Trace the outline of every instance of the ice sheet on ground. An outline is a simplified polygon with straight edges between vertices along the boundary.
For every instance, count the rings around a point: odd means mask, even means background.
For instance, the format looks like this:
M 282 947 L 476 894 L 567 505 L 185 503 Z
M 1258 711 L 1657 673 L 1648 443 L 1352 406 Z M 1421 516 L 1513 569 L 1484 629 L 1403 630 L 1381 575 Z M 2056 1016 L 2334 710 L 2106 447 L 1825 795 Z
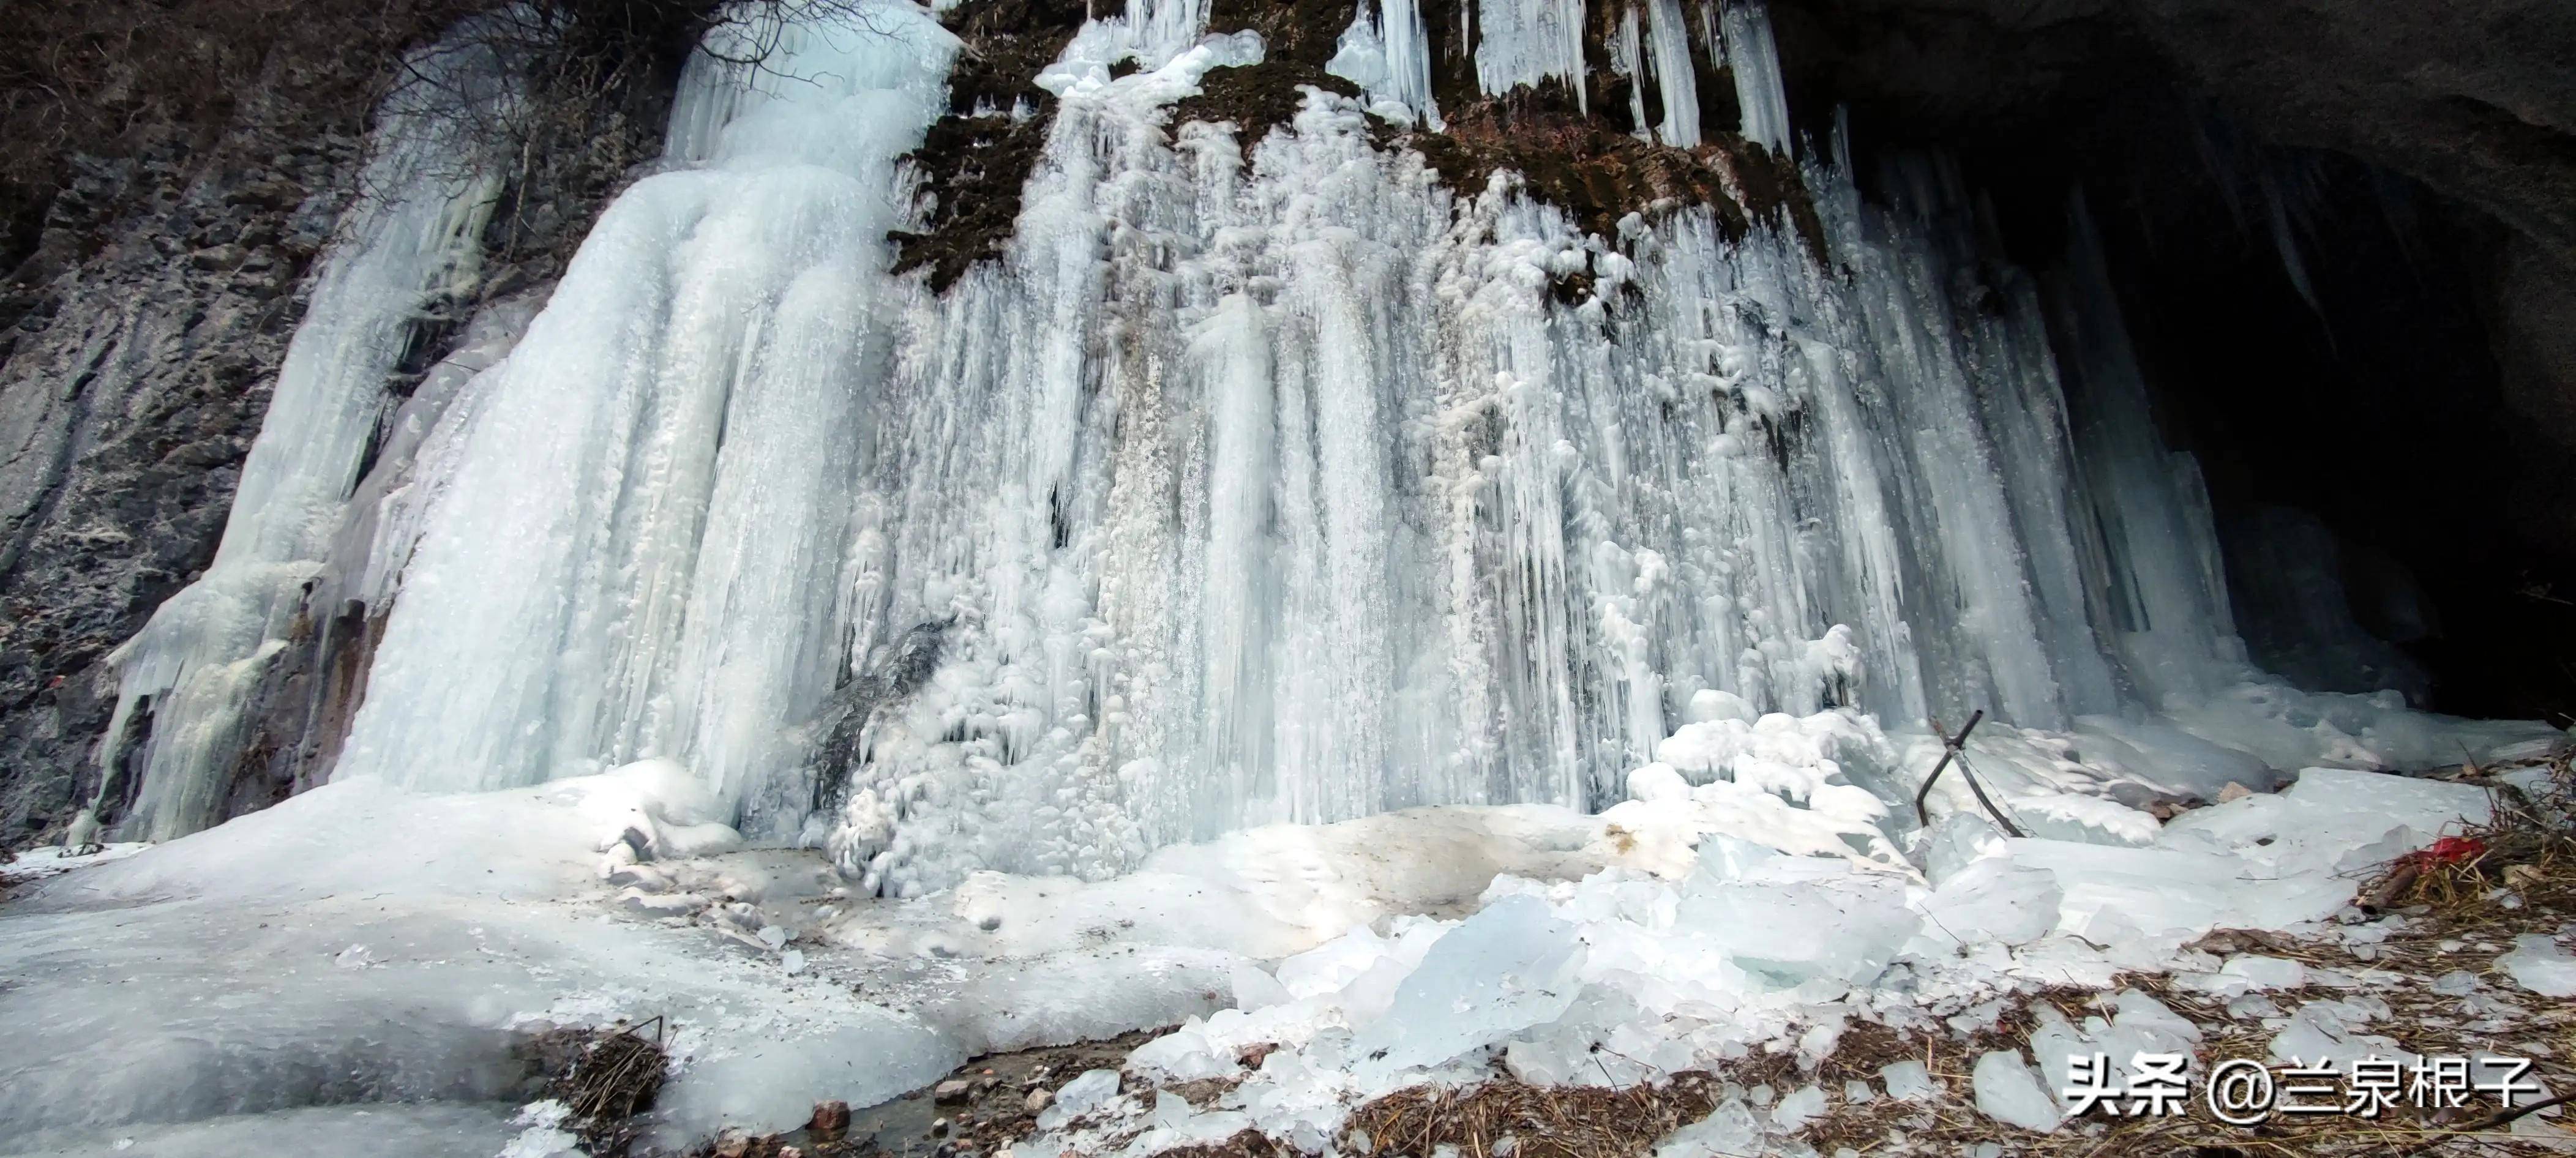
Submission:
M 227 1115 L 174 1124 L 138 1123 L 99 1134 L 94 1140 L 68 1140 L 39 1133 L 18 1135 L 0 1142 L 0 1155 L 9 1158 L 197 1158 L 347 1158 L 350 1154 L 494 1156 L 522 1132 L 515 1105 L 505 1104 L 379 1104 L 309 1107 L 267 1113 Z
M 1402 917 L 1382 968 L 1374 952 L 1329 951 L 1271 974 L 1263 965 L 1409 912 L 1475 913 L 1498 872 L 1539 883 L 1580 877 L 1623 862 L 1602 820 L 1547 807 L 1417 810 L 1322 829 L 1282 826 L 1164 851 L 1140 874 L 1100 884 L 988 874 L 951 893 L 907 903 L 850 896 L 815 853 L 769 850 L 637 862 L 636 843 L 666 851 L 720 848 L 694 778 L 648 761 L 610 773 L 504 792 L 423 796 L 366 777 L 329 785 L 223 826 L 24 887 L 0 916 L 0 1022 L 14 1047 L 0 1058 L 0 1118 L 20 1135 L 84 1146 L 130 1126 L 247 1112 L 266 1120 L 323 1104 L 522 1102 L 528 1077 L 510 1053 L 520 1030 L 664 1016 L 677 1066 L 656 1115 L 666 1138 L 702 1137 L 721 1123 L 766 1130 L 795 1126 L 821 1096 L 868 1104 L 925 1083 L 976 1052 L 1097 1038 L 1237 1007 L 1259 1011 L 1329 991 L 1363 1014 L 1370 1004 L 1344 992 L 1365 972 L 1380 1014 L 1446 925 Z M 635 898 L 674 903 L 638 912 Z
M 1954 834 L 1970 851 L 1937 885 L 1858 853 L 1800 856 L 1712 831 L 1676 853 L 1633 839 L 1613 818 L 1538 807 L 1422 809 L 1318 828 L 1281 826 L 1163 851 L 1139 874 L 1097 883 L 990 875 L 916 902 L 851 897 L 809 852 L 755 851 L 637 863 L 630 830 L 706 823 L 669 769 L 652 765 L 510 792 L 424 797 L 364 779 L 331 785 L 222 827 L 27 887 L 0 917 L 0 967 L 24 982 L 0 995 L 0 1028 L 27 1045 L 0 1061 L 0 1119 L 65 1145 L 109 1144 L 120 1131 L 241 1113 L 281 1121 L 311 1107 L 401 1100 L 472 1106 L 524 1100 L 527 1075 L 508 1061 L 514 1028 L 666 1015 L 678 1064 L 660 1119 L 669 1136 L 795 1125 L 819 1096 L 866 1103 L 927 1082 L 972 1053 L 1187 1021 L 1130 1061 L 1167 1079 L 1238 1074 L 1244 1045 L 1276 1045 L 1226 1105 L 1266 1131 L 1322 1139 L 1358 1097 L 1497 1054 L 1534 1081 L 1632 1081 L 1824 1031 L 1889 968 L 1911 970 L 1917 996 L 2174 959 L 2181 938 L 2217 923 L 2270 928 L 2332 912 L 2351 898 L 2352 881 L 2332 875 L 2348 847 L 2427 840 L 2474 800 L 2461 789 L 2363 773 L 2311 771 L 2292 792 L 2204 808 L 2145 848 Z M 2102 1024 L 2067 1025 L 2069 1042 L 2142 1049 L 2176 1026 L 2149 1001 L 2127 994 Z M 2361 1022 L 2303 1009 L 2284 1048 L 2369 1048 Z M 620 897 L 677 898 L 673 916 L 630 915 Z M 1930 915 L 1980 928 L 1929 948 Z M 401 1049 L 368 1047 L 399 1021 Z M 1905 1097 L 1912 1075 L 1891 1069 L 1889 1093 Z M 1152 1127 L 1194 1137 L 1197 1118 Z M 2114 938 L 2106 951 L 2065 933 Z M 2055 912 L 2046 928 L 2018 908 Z
M 60 846 L 46 846 L 20 851 L 16 858 L 0 865 L 0 886 L 13 886 L 38 880 L 76 869 L 123 859 L 138 853 L 151 846 L 147 842 L 135 841 L 101 845 L 97 851 L 74 854 L 74 850 Z

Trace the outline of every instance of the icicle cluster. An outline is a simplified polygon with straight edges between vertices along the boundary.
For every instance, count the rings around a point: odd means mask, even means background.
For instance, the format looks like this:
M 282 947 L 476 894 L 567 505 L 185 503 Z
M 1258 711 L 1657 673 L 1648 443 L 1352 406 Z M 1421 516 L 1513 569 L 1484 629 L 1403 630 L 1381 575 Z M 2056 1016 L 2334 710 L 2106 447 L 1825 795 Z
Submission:
M 234 536 L 336 528 L 336 550 L 289 535 L 245 572 L 227 554 L 203 590 L 261 575 L 239 632 L 185 660 L 160 621 L 135 647 L 127 698 L 223 675 L 283 633 L 272 598 L 311 575 L 390 614 L 339 769 L 429 790 L 499 789 L 657 756 L 684 763 L 753 836 L 826 845 L 848 873 L 894 894 L 944 887 L 975 867 L 1107 875 L 1159 845 L 1273 820 L 1330 821 L 1419 804 L 1540 801 L 1599 807 L 1712 694 L 1757 712 L 1867 711 L 1901 726 L 1975 705 L 2044 729 L 2219 680 L 2236 660 L 2197 475 L 2158 445 L 2099 270 L 2080 268 L 2059 328 L 2084 350 L 2063 384 L 2035 289 L 1970 252 L 1963 197 L 1931 166 L 1899 171 L 1895 205 L 1863 206 L 1839 146 L 1805 164 L 1823 236 L 1767 219 L 1733 238 L 1706 207 L 1678 207 L 1589 236 L 1505 177 L 1457 196 L 1415 154 L 1374 144 L 1371 115 L 1439 124 L 1417 8 L 1363 4 L 1335 59 L 1369 103 L 1309 89 L 1296 121 L 1256 142 L 1169 113 L 1211 70 L 1259 63 L 1258 35 L 1205 29 L 1205 4 L 1152 2 L 1088 25 L 1038 81 L 1061 98 L 1010 249 L 942 294 L 888 272 L 884 235 L 910 213 L 902 157 L 938 113 L 953 39 L 920 8 L 883 1 L 792 18 L 755 71 L 698 58 L 675 104 L 666 168 L 617 199 L 534 320 L 486 319 L 491 340 L 404 406 L 377 470 L 336 510 L 378 413 L 388 328 L 458 262 L 473 192 L 423 184 L 348 245 L 318 293 L 295 366 L 327 350 L 334 435 L 307 431 L 314 390 L 290 379 L 254 464 L 288 454 L 303 491 L 245 487 Z M 1688 38 L 1724 49 L 1754 141 L 1790 145 L 1763 14 L 1656 0 L 1621 23 L 1618 66 L 1660 79 L 1666 144 L 1701 140 Z M 1476 73 L 1488 89 L 1582 75 L 1580 4 L 1483 0 Z M 185 729 L 156 731 L 147 798 L 202 802 L 219 780 Z M 190 720 L 221 727 L 224 686 Z

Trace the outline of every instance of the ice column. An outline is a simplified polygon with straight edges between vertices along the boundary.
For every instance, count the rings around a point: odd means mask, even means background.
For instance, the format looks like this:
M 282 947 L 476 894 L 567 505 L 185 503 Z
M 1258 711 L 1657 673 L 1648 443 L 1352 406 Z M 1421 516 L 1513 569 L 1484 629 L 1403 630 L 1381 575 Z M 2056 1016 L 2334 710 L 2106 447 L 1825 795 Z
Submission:
M 1775 41 L 1766 5 L 1746 0 L 1725 0 L 1721 23 L 1726 61 L 1734 77 L 1742 119 L 1741 133 L 1747 140 L 1786 152 L 1792 148 L 1786 101 Z
M 1685 148 L 1696 147 L 1702 139 L 1695 72 L 1688 49 L 1689 28 L 1679 0 L 1649 0 L 1648 56 L 1654 72 L 1665 117 L 1655 131 L 1663 144 Z
M 1431 91 L 1429 45 L 1415 0 L 1387 0 L 1381 15 L 1369 0 L 1362 0 L 1339 42 L 1336 55 L 1327 63 L 1326 70 L 1363 87 L 1375 101 L 1398 103 L 1408 109 L 1408 116 L 1438 131 L 1444 126 Z
M 2070 256 L 2056 295 L 2055 329 L 2071 396 L 2083 418 L 2077 433 L 2083 492 L 2097 534 L 2077 540 L 2092 552 L 2089 591 L 2103 604 L 2096 614 L 2109 637 L 2118 641 L 2130 677 L 2151 706 L 2168 694 L 2206 692 L 2218 680 L 2235 678 L 2241 658 L 2205 487 L 2195 459 L 2162 446 L 2086 205 L 2079 196 L 2069 207 Z
M 266 669 L 297 632 L 309 628 L 305 591 L 320 572 L 343 506 L 389 407 L 388 385 L 426 308 L 474 283 L 481 234 L 500 185 L 494 157 L 508 149 L 484 127 L 505 122 L 495 112 L 513 97 L 500 60 L 470 24 L 414 60 L 412 78 L 382 105 L 359 201 L 344 217 L 313 288 L 309 310 L 289 343 L 260 433 L 246 457 L 223 539 L 206 573 L 159 608 L 146 626 L 111 657 L 120 674 L 119 696 L 100 756 L 109 776 L 138 758 L 142 771 L 135 809 L 119 826 L 130 834 L 159 841 L 214 823 Z M 131 756 L 118 748 L 129 720 L 148 698 L 152 724 L 147 751 Z M 123 788 L 111 780 L 99 789 L 103 798 Z
M 522 784 L 657 754 L 681 759 L 752 823 L 793 830 L 811 801 L 794 726 L 814 713 L 842 669 L 851 477 L 868 453 L 866 409 L 884 344 L 875 322 L 885 286 L 886 230 L 903 218 L 895 167 L 938 109 L 954 39 L 917 7 L 890 2 L 787 9 L 782 26 L 729 26 L 747 40 L 692 59 L 675 104 L 666 172 L 638 183 L 606 210 L 519 347 L 480 387 L 407 571 L 340 771 L 385 776 L 418 789 L 477 789 Z M 772 45 L 755 67 L 722 63 L 760 44 Z
M 1551 77 L 1563 81 L 1572 92 L 1579 107 L 1588 112 L 1587 74 L 1583 56 L 1584 0 L 1479 0 L 1477 11 L 1476 67 L 1480 90 L 1487 95 L 1501 95 L 1521 86 L 1534 86 Z

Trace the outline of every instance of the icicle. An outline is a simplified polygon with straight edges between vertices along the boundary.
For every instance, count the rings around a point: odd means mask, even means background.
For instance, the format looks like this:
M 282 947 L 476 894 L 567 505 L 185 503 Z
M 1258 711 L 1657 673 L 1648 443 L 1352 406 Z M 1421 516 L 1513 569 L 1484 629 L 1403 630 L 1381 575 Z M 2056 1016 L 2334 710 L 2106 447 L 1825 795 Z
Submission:
M 1634 133 L 1640 140 L 1654 140 L 1654 127 L 1648 120 L 1643 87 L 1646 81 L 1640 21 L 1637 9 L 1632 6 L 1622 9 L 1617 30 L 1611 45 L 1612 68 L 1620 75 L 1630 79 L 1630 121 L 1635 126 Z
M 1685 148 L 1696 147 L 1702 140 L 1696 74 L 1688 48 L 1689 30 L 1679 0 L 1650 0 L 1650 31 L 1647 43 L 1665 117 L 1656 130 L 1662 144 Z
M 1387 0 L 1383 30 L 1368 0 L 1362 0 L 1353 20 L 1338 42 L 1336 55 L 1326 64 L 1327 72 L 1353 82 L 1368 92 L 1381 115 L 1409 124 L 1422 122 L 1437 131 L 1443 124 L 1430 90 L 1430 60 L 1418 10 L 1411 0 Z M 1389 107 L 1400 107 L 1401 112 L 1387 112 Z
M 2070 203 L 2070 264 L 2055 321 L 2072 408 L 2082 416 L 2075 432 L 2085 501 L 2097 532 L 2077 540 L 2092 556 L 2086 590 L 2100 605 L 2094 617 L 2117 642 L 2127 676 L 2152 704 L 2169 694 L 2203 692 L 2240 659 L 2215 532 L 2196 462 L 2161 445 L 2111 287 L 2089 210 L 2079 193 Z
M 1207 22 L 1209 0 L 1128 0 L 1126 21 L 1138 64 L 1147 69 L 1159 68 L 1198 42 Z
M 1588 77 L 1583 54 L 1584 0 L 1480 0 L 1476 62 L 1480 91 L 1492 97 L 1555 78 L 1571 89 L 1579 108 L 1588 114 Z
M 1761 0 L 1727 0 L 1721 18 L 1726 62 L 1732 71 L 1742 114 L 1742 135 L 1748 140 L 1785 153 L 1792 149 L 1789 121 L 1777 49 L 1767 11 Z
M 2294 229 L 2277 180 L 2267 168 L 2259 175 L 2258 180 L 2264 201 L 2268 228 L 2287 277 L 2301 298 L 2321 319 L 2324 315 L 2298 246 Z
M 1383 28 L 1390 97 L 1416 110 L 1433 131 L 1446 128 L 1432 91 L 1431 50 L 1417 0 L 1383 0 Z

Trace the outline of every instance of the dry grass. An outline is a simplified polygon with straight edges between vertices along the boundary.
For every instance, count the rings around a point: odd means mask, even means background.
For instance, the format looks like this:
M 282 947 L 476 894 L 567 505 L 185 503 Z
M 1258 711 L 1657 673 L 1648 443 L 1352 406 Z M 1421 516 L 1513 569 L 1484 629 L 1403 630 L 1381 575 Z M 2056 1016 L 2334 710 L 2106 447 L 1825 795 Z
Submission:
M 657 1017 L 640 1025 L 621 1024 L 605 1028 L 569 1027 L 547 1031 L 530 1044 L 530 1051 L 547 1073 L 546 1096 L 563 1102 L 571 1110 L 566 1125 L 582 1138 L 594 1155 L 624 1154 L 635 1139 L 633 1116 L 651 1108 L 667 1074 L 668 1056 L 661 1039 L 662 1020 Z
M 2441 847 L 2394 861 L 2364 887 L 2361 894 L 2385 909 L 2424 906 L 2449 918 L 2473 920 L 2502 900 L 2497 890 L 2508 890 L 2524 903 L 2576 911 L 2576 829 L 2568 821 L 2576 812 L 2576 770 L 2570 770 L 2570 755 L 2562 754 L 2542 765 L 2549 773 L 2542 789 L 2533 794 L 2502 786 L 2474 765 L 2463 766 L 2461 780 L 2488 783 L 2493 816 L 2484 824 L 2465 825 Z

